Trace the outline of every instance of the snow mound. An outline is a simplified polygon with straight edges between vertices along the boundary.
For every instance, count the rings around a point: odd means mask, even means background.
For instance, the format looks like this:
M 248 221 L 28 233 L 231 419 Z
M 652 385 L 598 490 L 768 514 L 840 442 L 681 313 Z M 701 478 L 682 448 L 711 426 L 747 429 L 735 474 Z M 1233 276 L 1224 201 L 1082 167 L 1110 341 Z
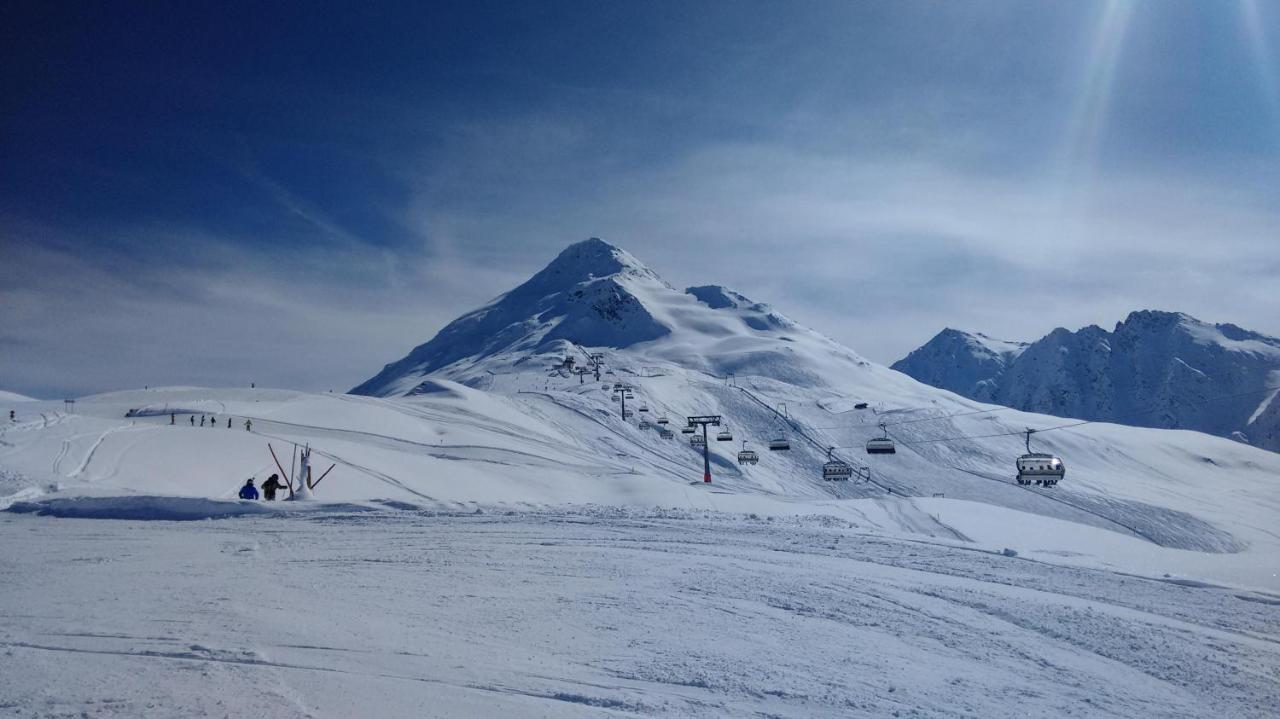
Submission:
M 67 518 L 159 521 L 186 521 L 224 518 L 251 515 L 279 515 L 279 510 L 261 504 L 248 501 L 225 501 L 201 498 L 145 495 L 111 497 L 76 497 L 48 499 L 39 501 L 13 503 L 6 511 L 16 513 Z

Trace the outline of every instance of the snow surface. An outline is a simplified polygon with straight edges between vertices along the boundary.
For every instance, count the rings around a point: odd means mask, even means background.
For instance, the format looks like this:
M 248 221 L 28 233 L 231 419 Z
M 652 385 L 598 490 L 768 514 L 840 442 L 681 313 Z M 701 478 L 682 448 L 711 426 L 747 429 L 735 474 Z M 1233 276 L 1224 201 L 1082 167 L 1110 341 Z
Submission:
M 1062 425 L 1061 419 L 976 403 L 889 370 L 745 297 L 715 285 L 676 291 L 629 255 L 595 241 L 572 249 L 524 286 L 538 301 L 519 305 L 504 299 L 465 317 L 363 386 L 379 397 L 253 389 L 154 388 L 78 398 L 73 415 L 59 402 L 26 402 L 0 434 L 0 574 L 0 650 L 13 668 L 0 671 L 0 707 L 22 715 L 177 716 L 624 715 L 933 716 L 1269 716 L 1278 673 L 1280 586 L 1280 455 L 1203 433 L 1096 424 L 1036 435 L 1035 446 L 1065 458 L 1067 478 L 1054 490 L 1019 486 L 1011 479 L 1023 428 Z M 267 448 L 275 448 L 288 477 L 294 445 L 311 445 L 317 473 L 335 465 L 308 502 L 242 503 L 234 498 L 245 478 L 280 472 Z M 710 443 L 713 484 L 701 483 L 701 457 L 680 434 L 668 441 L 637 420 L 721 414 L 735 441 Z M 820 469 L 829 449 L 870 474 L 870 481 L 823 482 Z M 862 448 L 883 420 L 900 444 L 896 455 L 868 457 Z M 606 358 L 601 380 L 552 369 L 597 352 Z M 633 421 L 623 422 L 609 388 L 617 381 L 634 385 Z M 734 456 L 744 440 L 761 454 L 759 465 L 739 467 Z M 763 444 L 783 432 L 793 450 L 768 453 Z M 632 342 L 625 328 L 639 326 L 651 338 Z
M 742 517 L 703 512 L 584 508 L 570 512 L 452 515 L 419 512 L 310 514 L 292 519 L 250 517 L 201 523 L 109 522 L 0 515 L 6 583 L 0 620 L 0 698 L 20 715 L 117 717 L 602 716 L 1227 717 L 1272 717 L 1280 659 L 1275 620 L 1279 596 L 1047 564 L 948 542 L 871 533 L 848 523 L 819 518 Z
M 8 391 L 0 390 L 0 404 L 18 402 L 28 402 L 35 401 L 34 398 Z

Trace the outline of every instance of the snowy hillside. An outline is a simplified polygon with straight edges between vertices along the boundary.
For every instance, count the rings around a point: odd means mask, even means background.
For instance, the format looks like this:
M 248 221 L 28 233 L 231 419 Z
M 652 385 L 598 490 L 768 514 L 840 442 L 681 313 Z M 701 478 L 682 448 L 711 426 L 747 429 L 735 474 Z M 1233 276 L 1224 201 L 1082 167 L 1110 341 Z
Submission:
M 2 390 L 0 390 L 0 407 L 6 404 L 35 401 L 32 398 L 16 393 Z
M 979 335 L 947 329 L 891 367 L 924 382 L 975 399 L 1039 413 L 1151 427 L 1192 429 L 1232 438 L 1272 450 L 1280 450 L 1280 403 L 1273 401 L 1280 386 L 1280 339 L 1254 333 L 1229 324 L 1210 325 L 1182 313 L 1146 311 L 1132 313 L 1111 332 L 1092 325 L 1074 333 L 1060 328 L 1032 344 L 1004 343 Z
M 276 469 L 266 443 L 285 456 L 295 443 L 313 445 L 320 462 L 338 467 L 319 493 L 324 500 L 449 509 L 580 504 L 663 506 L 777 514 L 834 514 L 890 530 L 1003 544 L 1024 551 L 1125 561 L 1247 585 L 1272 584 L 1280 540 L 1268 531 L 1280 509 L 1274 487 L 1280 456 L 1212 436 L 1099 424 L 1059 429 L 1059 419 L 973 403 L 880 366 L 732 290 L 711 285 L 676 291 L 634 257 L 597 239 L 571 246 L 534 278 L 483 309 L 470 313 L 357 389 L 382 396 L 321 395 L 269 390 L 151 389 L 81 398 L 70 416 L 59 402 L 29 402 L 0 434 L 3 503 L 89 492 L 232 498 L 244 477 L 262 478 Z M 1011 480 L 1027 427 L 1040 429 L 1034 448 L 1061 454 L 1068 467 L 1067 479 L 1054 489 L 1020 486 Z M 701 454 L 679 430 L 689 415 L 720 415 L 732 441 L 710 441 L 711 486 L 702 485 Z M 824 482 L 821 469 L 829 451 L 859 472 L 855 482 Z M 900 446 L 896 455 L 867 455 L 864 444 L 881 433 L 880 422 Z M 589 368 L 591 355 L 602 358 L 601 375 L 569 372 L 564 359 Z M 625 422 L 614 385 L 633 386 Z M 759 464 L 738 464 L 742 444 L 760 454 Z M 768 452 L 769 441 L 786 437 L 790 451 Z M 217 426 L 197 426 L 207 414 Z
M 594 239 L 571 247 L 529 282 L 449 326 L 349 395 L 262 389 L 151 388 L 78 398 L 71 414 L 61 401 L 24 401 L 0 430 L 0 530 L 17 590 L 0 596 L 0 646 L 18 668 L 0 673 L 0 698 L 27 715 L 488 716 L 501 709 L 516 715 L 1026 716 L 1066 707 L 1081 715 L 1266 716 L 1279 661 L 1272 618 L 1280 593 L 1280 455 L 1207 434 L 1065 420 L 967 400 L 874 363 L 732 290 L 712 285 L 677 291 L 627 253 Z M 296 446 L 314 450 L 315 502 L 236 501 L 245 479 L 295 475 Z M 1017 485 L 1012 478 L 1027 426 L 1039 429 L 1032 446 L 1062 455 L 1068 474 L 1056 488 Z M 702 482 L 702 455 L 679 430 L 688 415 L 721 415 L 709 436 L 712 483 Z M 857 468 L 853 482 L 824 481 L 821 468 L 830 455 Z M 864 444 L 885 432 L 897 442 L 893 455 L 868 455 Z M 981 339 L 981 352 L 1012 360 L 1020 349 Z M 759 464 L 738 464 L 743 442 L 759 454 Z M 765 449 L 784 437 L 790 450 Z

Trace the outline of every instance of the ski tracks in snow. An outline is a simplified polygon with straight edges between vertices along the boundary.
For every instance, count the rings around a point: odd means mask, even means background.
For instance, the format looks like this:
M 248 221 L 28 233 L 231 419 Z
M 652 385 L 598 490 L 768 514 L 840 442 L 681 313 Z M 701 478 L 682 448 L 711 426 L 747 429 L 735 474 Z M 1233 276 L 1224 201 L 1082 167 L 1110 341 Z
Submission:
M 15 659 L 0 677 L 0 702 L 26 711 L 40 698 L 32 689 L 56 674 L 61 700 L 88 710 L 108 678 L 121 715 L 157 714 L 146 707 L 177 707 L 169 715 L 403 715 L 433 711 L 443 715 L 694 715 L 996 717 L 1047 715 L 1269 718 L 1280 665 L 1275 603 L 1241 600 L 1240 591 L 1174 584 L 1091 569 L 1062 567 L 965 548 L 858 533 L 831 519 L 767 519 L 602 508 L 508 516 L 369 513 L 191 523 L 84 522 L 30 516 L 0 517 L 12 590 L 0 596 L 0 651 Z M 135 612 L 136 596 L 147 596 L 147 612 Z

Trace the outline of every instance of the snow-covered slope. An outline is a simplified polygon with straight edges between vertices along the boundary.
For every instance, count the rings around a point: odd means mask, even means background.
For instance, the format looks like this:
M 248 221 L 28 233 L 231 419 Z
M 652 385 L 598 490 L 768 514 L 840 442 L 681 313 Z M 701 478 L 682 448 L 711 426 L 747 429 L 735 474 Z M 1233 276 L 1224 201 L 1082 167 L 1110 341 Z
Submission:
M 891 367 L 926 383 L 976 399 L 1040 413 L 1152 427 L 1192 429 L 1245 441 L 1271 450 L 1280 450 L 1280 404 L 1274 401 L 1280 382 L 1280 340 L 1226 324 L 1211 325 L 1179 312 L 1136 311 L 1110 332 L 1093 325 L 1074 332 L 1060 328 L 1032 344 L 993 342 L 987 337 L 947 329 Z
M 875 364 L 735 292 L 713 286 L 676 291 L 629 255 L 596 240 L 572 247 L 529 283 L 458 321 L 360 389 L 380 396 L 322 395 L 270 390 L 152 389 L 79 398 L 74 416 L 63 414 L 61 402 L 34 402 L 20 409 L 17 423 L 0 429 L 0 505 L 81 494 L 231 498 L 245 478 L 275 472 L 268 441 L 287 459 L 293 443 L 312 445 L 323 466 L 338 466 L 317 493 L 322 500 L 402 507 L 519 509 L 568 504 L 677 507 L 775 515 L 832 514 L 871 529 L 1006 546 L 1048 561 L 1106 564 L 1137 572 L 1192 576 L 1251 586 L 1279 586 L 1280 540 L 1272 530 L 1280 510 L 1275 484 L 1280 456 L 1206 434 L 1095 424 L 1038 434 L 1035 446 L 1062 454 L 1068 466 L 1067 480 L 1051 491 L 1013 484 L 1013 460 L 1022 450 L 1021 429 L 1062 425 L 1059 419 L 975 403 Z M 693 414 L 721 414 L 735 439 L 711 444 L 712 485 L 702 484 L 701 457 L 682 434 L 664 440 L 655 422 L 665 416 L 676 429 Z M 824 482 L 820 473 L 828 448 L 866 473 L 870 481 Z M 862 448 L 883 420 L 900 445 L 896 456 L 868 456 Z M 604 356 L 601 379 L 554 370 L 568 354 L 581 366 L 595 352 Z M 610 390 L 616 381 L 634 385 L 633 418 L 624 422 Z M 758 465 L 739 465 L 734 458 L 744 440 L 761 454 Z M 791 440 L 790 452 L 768 452 L 763 445 L 781 433 Z M 215 415 L 217 426 L 198 426 L 201 415 Z
M 1 390 L 0 391 L 0 405 L 11 403 L 35 401 L 34 399 L 17 393 Z

